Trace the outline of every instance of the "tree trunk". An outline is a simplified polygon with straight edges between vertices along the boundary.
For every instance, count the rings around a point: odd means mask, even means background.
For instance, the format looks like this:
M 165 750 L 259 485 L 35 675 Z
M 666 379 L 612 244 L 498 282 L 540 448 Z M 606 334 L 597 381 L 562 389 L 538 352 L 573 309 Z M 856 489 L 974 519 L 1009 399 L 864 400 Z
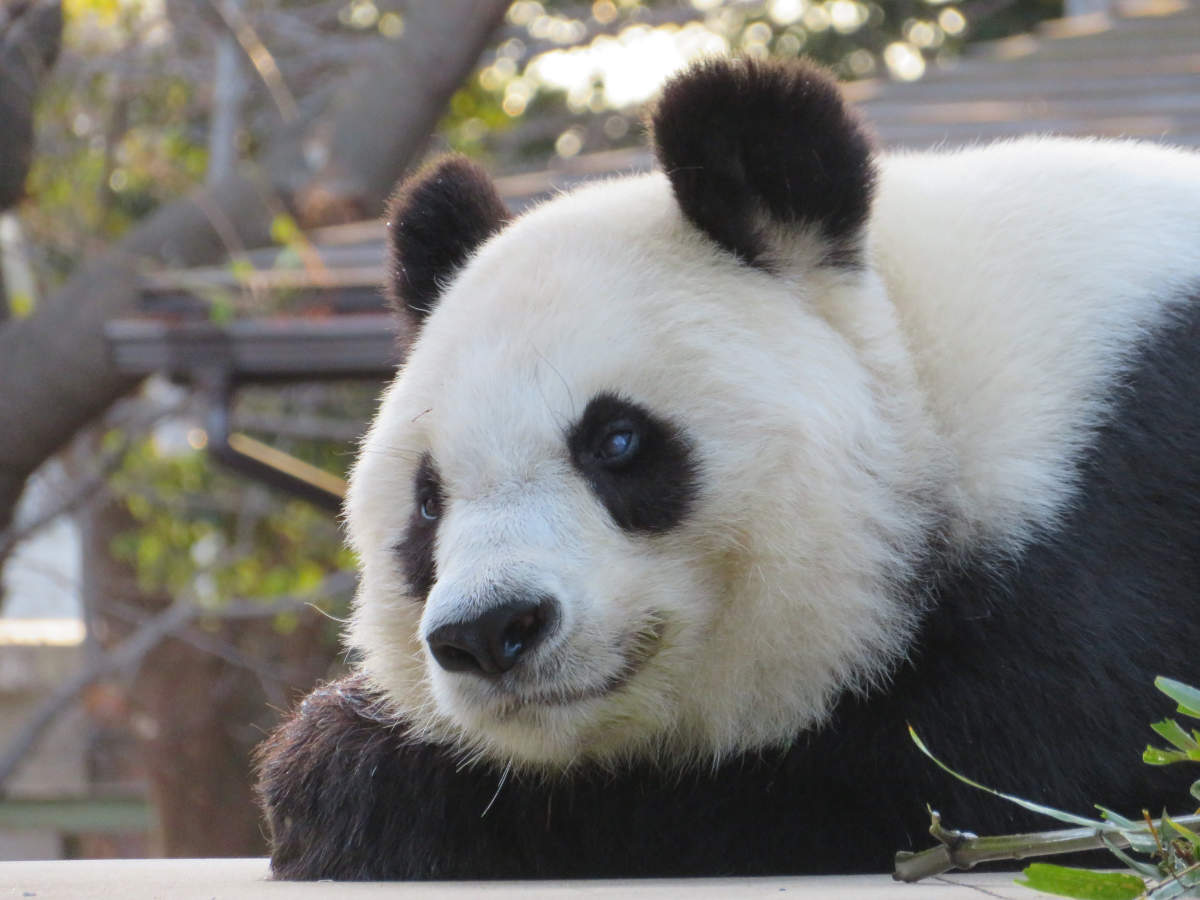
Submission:
M 337 650 L 328 619 L 309 609 L 284 642 L 275 631 L 271 617 L 221 622 L 205 630 L 193 625 L 189 630 L 255 662 L 255 670 L 223 659 L 181 638 L 166 638 L 143 659 L 134 678 L 109 678 L 99 689 L 105 700 L 93 706 L 109 711 L 94 722 L 100 744 L 92 758 L 91 774 L 100 786 L 146 782 L 156 821 L 148 850 L 152 855 L 174 857 L 223 857 L 261 855 L 266 849 L 252 786 L 252 752 L 274 723 L 272 710 L 290 705 L 292 685 L 308 685 L 328 674 Z M 102 653 L 124 644 L 138 626 L 164 613 L 173 603 L 164 593 L 143 593 L 130 566 L 113 559 L 108 550 L 112 537 L 137 525 L 118 501 L 109 498 L 89 506 L 82 517 L 85 559 L 84 600 L 92 633 Z
M 390 191 L 380 192 L 380 185 L 390 185 L 404 168 L 420 155 L 449 98 L 458 88 L 510 4 L 493 0 L 441 0 L 405 4 L 403 37 L 396 42 L 396 51 L 378 67 L 354 72 L 350 89 L 341 93 L 315 147 L 317 153 L 327 159 L 313 184 L 297 192 L 301 212 L 310 218 L 309 210 L 320 211 L 322 196 L 331 188 L 350 206 L 338 218 L 349 219 L 379 215 Z M 412 122 L 427 123 L 423 129 L 405 127 Z M 311 140 L 307 152 L 315 151 Z
M 0 129 L 0 213 L 11 208 L 23 197 L 25 181 L 32 157 L 33 131 L 33 105 L 40 84 L 57 58 L 61 43 L 62 19 L 61 5 L 56 0 L 43 0 L 24 7 L 0 8 L 0 122 L 5 123 Z M 28 472 L 20 472 L 10 469 L 0 454 L 0 533 L 9 527 Z M 3 259 L 0 253 L 0 329 L 5 328 L 10 313 L 3 275 Z M 8 555 L 0 552 L 0 570 Z M 10 424 L 0 411 L 0 425 Z M 4 604 L 0 584 L 0 608 Z

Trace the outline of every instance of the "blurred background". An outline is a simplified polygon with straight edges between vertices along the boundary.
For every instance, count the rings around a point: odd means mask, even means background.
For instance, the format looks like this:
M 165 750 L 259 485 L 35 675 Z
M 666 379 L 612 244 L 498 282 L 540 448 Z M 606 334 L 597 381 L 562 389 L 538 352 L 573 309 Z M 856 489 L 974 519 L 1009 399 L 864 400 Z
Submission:
M 4 0 L 0 6 L 0 859 L 133 856 L 239 856 L 266 852 L 252 790 L 252 748 L 307 689 L 348 665 L 337 636 L 354 586 L 354 561 L 342 545 L 336 516 L 346 468 L 403 341 L 382 302 L 382 206 L 397 178 L 431 154 L 456 149 L 485 163 L 513 211 L 580 180 L 650 167 L 639 109 L 669 75 L 700 55 L 810 56 L 834 68 L 887 147 L 920 147 L 1036 132 L 1117 135 L 1200 145 L 1200 13 L 1184 0 L 901 0 Z

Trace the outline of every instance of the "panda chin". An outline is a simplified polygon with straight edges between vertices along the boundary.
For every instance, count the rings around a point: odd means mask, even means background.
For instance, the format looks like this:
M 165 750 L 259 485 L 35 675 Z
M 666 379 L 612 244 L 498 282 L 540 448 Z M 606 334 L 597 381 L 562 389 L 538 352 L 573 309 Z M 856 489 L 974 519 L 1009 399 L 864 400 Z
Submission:
M 641 626 L 627 633 L 616 643 L 622 662 L 611 674 L 581 686 L 534 671 L 521 680 L 508 684 L 498 683 L 481 692 L 465 685 L 437 703 L 453 723 L 467 748 L 483 748 L 483 755 L 503 759 L 506 763 L 553 769 L 567 768 L 585 758 L 593 758 L 600 748 L 588 737 L 617 710 L 626 723 L 640 719 L 625 708 L 624 696 L 664 645 L 665 621 L 659 616 L 651 616 Z M 564 660 L 550 669 L 570 670 L 570 661 Z

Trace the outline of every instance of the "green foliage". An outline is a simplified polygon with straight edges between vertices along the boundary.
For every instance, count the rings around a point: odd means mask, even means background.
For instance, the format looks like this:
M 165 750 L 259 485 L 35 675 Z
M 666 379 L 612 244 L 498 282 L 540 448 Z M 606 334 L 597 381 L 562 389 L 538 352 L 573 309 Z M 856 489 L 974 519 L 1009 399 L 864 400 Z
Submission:
M 35 307 L 35 301 L 33 296 L 26 292 L 15 292 L 8 297 L 8 302 L 9 314 L 15 319 L 19 319 L 26 318 L 33 314 Z
M 1175 749 L 1169 750 L 1148 746 L 1143 754 L 1143 761 L 1152 765 L 1167 765 L 1179 762 L 1200 762 L 1200 730 L 1193 729 L 1189 734 L 1175 720 L 1164 720 L 1152 725 L 1155 731 L 1171 743 Z M 1156 687 L 1176 702 L 1178 713 L 1200 720 L 1200 690 L 1173 679 L 1158 677 L 1155 682 Z M 1200 800 L 1200 778 L 1191 785 L 1190 792 L 1194 799 Z
M 52 282 L 64 278 L 93 248 L 118 236 L 158 206 L 186 192 L 202 180 L 207 163 L 204 135 L 203 85 L 174 73 L 164 64 L 166 50 L 143 40 L 146 25 L 142 16 L 153 4 L 127 0 L 71 0 L 65 3 L 64 58 L 37 98 L 37 152 L 26 185 L 29 201 L 22 206 L 22 223 L 32 243 L 40 248 L 50 268 L 44 273 Z
M 1086 900 L 1135 900 L 1143 895 L 1145 886 L 1140 877 L 1117 872 L 1098 872 L 1042 863 L 1035 863 L 1026 868 L 1023 873 L 1025 880 L 1018 880 L 1018 884 L 1047 893 Z
M 1017 883 L 1048 893 L 1085 900 L 1172 900 L 1179 897 L 1200 897 L 1200 836 L 1188 825 L 1164 814 L 1159 821 L 1129 819 L 1098 805 L 1103 820 L 1089 819 L 1006 794 L 972 781 L 939 761 L 910 727 L 910 736 L 920 751 L 960 781 L 1058 821 L 1087 828 L 1104 838 L 1106 847 L 1134 873 L 1105 873 L 1040 863 L 1030 865 L 1024 872 L 1025 880 Z M 1142 760 L 1155 766 L 1183 762 L 1200 762 L 1200 730 L 1187 731 L 1172 718 L 1153 723 L 1152 728 L 1175 749 L 1147 747 Z M 1178 704 L 1178 713 L 1200 720 L 1200 690 L 1173 679 L 1158 677 L 1154 685 Z M 1033 855 L 1046 855 L 1047 851 L 1033 852 L 1027 839 L 1018 835 L 1005 838 L 973 839 L 993 843 L 1009 841 L 1014 858 Z M 933 832 L 967 838 L 959 833 L 944 832 L 935 814 Z M 1189 789 L 1193 797 L 1200 800 L 1200 779 Z M 1128 842 L 1129 853 L 1116 844 L 1114 837 Z
M 302 501 L 281 498 L 217 468 L 203 451 L 165 452 L 151 436 L 131 443 L 109 485 L 129 514 L 131 527 L 111 537 L 111 554 L 130 565 L 142 593 L 184 596 L 217 608 L 228 600 L 309 594 L 331 573 L 355 564 L 328 515 Z M 327 451 L 311 451 L 310 456 L 327 460 L 333 455 Z M 285 630 L 290 624 L 282 620 L 276 624 Z

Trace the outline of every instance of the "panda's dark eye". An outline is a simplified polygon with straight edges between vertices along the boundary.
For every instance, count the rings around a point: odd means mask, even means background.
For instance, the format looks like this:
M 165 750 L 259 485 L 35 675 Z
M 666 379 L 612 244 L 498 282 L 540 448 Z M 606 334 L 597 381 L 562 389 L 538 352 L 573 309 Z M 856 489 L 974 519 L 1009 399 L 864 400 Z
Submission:
M 690 442 L 684 432 L 669 421 L 638 404 L 613 393 L 604 392 L 593 396 L 578 419 L 566 433 L 567 449 L 573 464 L 619 527 L 635 532 L 662 533 L 680 523 L 687 514 L 698 492 L 698 466 Z
M 611 424 L 602 437 L 596 450 L 596 458 L 602 464 L 609 467 L 616 467 L 631 461 L 636 455 L 640 447 L 639 435 L 630 422 L 626 420 L 620 420 Z
M 434 552 L 440 516 L 444 502 L 444 496 L 439 476 L 431 455 L 427 453 L 422 457 L 413 481 L 413 506 L 404 535 L 396 548 L 412 596 L 423 601 L 431 589 L 436 579 Z

